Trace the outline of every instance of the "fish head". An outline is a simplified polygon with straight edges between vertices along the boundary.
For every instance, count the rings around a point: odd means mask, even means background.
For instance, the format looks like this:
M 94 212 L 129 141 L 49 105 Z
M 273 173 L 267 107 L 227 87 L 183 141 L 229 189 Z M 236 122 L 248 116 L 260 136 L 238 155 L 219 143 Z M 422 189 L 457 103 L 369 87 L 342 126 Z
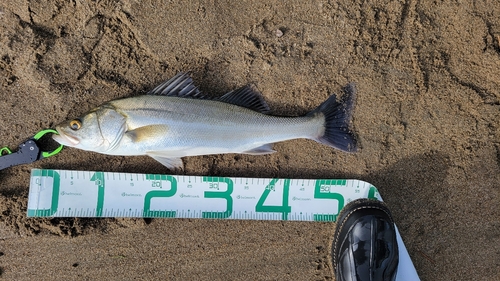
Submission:
M 126 117 L 116 111 L 113 107 L 107 106 L 101 106 L 87 113 L 81 117 L 65 121 L 55 127 L 59 135 L 54 134 L 53 139 L 63 145 L 89 151 L 104 153 L 113 150 L 122 138 L 127 128 L 126 121 Z

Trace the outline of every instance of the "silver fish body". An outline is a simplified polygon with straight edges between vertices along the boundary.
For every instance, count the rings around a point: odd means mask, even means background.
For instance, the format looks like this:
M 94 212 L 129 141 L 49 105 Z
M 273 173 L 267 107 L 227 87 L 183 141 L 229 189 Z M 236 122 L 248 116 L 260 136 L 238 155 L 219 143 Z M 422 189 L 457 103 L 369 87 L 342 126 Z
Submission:
M 356 150 L 355 139 L 348 127 L 353 101 L 354 90 L 352 86 L 346 87 L 344 102 L 339 104 L 333 96 L 308 115 L 300 117 L 280 117 L 263 114 L 270 109 L 260 95 L 248 86 L 229 93 L 217 100 L 203 98 L 187 74 L 181 73 L 168 81 L 163 83 L 146 95 L 110 101 L 87 113 L 83 117 L 62 123 L 55 128 L 60 135 L 54 135 L 54 139 L 62 144 L 86 150 L 112 155 L 149 155 L 169 168 L 182 168 L 181 157 L 225 153 L 266 154 L 274 152 L 271 147 L 273 143 L 298 138 L 312 139 L 348 152 Z

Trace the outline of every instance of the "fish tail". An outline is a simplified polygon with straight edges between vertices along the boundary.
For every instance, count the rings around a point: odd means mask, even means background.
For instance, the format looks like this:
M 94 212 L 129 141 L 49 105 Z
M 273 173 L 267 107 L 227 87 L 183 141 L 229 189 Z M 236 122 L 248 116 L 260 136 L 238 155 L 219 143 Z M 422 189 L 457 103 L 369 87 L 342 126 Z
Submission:
M 350 122 L 353 109 L 356 91 L 354 84 L 351 83 L 343 88 L 344 95 L 340 101 L 336 101 L 336 96 L 332 95 L 317 108 L 308 115 L 312 115 L 323 114 L 325 119 L 324 124 L 324 134 L 316 138 L 315 140 L 321 143 L 341 150 L 347 152 L 355 152 L 357 149 L 357 142 L 354 134 L 350 128 Z

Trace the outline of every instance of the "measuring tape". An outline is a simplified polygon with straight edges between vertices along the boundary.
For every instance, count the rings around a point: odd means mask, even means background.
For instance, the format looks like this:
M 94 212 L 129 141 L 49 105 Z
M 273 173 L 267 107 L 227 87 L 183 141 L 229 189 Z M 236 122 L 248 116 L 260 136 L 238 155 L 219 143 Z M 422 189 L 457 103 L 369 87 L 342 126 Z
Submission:
M 371 184 L 358 180 L 332 179 L 328 180 L 278 179 L 214 177 L 121 173 L 34 169 L 31 173 L 30 188 L 28 200 L 28 217 L 131 217 L 168 218 L 209 218 L 232 219 L 281 220 L 310 221 L 335 221 L 338 214 L 345 204 L 357 198 L 368 198 L 381 199 L 377 189 Z
M 59 170 L 33 169 L 31 173 L 27 217 L 134 217 L 167 218 L 234 219 L 314 221 L 335 221 L 341 209 L 350 201 L 360 198 L 370 198 L 382 200 L 378 191 L 372 184 L 358 180 L 334 179 L 277 179 L 191 176 L 123 173 Z M 396 280 L 419 280 L 418 276 L 397 228 L 396 229 L 400 258 Z

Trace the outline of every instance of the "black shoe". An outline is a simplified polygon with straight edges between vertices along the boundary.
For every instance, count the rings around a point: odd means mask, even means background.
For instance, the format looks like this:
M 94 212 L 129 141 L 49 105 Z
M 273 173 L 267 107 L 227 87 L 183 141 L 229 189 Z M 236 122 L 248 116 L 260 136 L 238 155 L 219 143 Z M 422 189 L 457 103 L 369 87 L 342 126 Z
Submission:
M 387 206 L 381 201 L 370 199 L 358 199 L 345 206 L 340 213 L 337 222 L 337 227 L 334 238 L 332 250 L 333 266 L 335 270 L 336 281 L 376 281 L 383 280 L 394 281 L 396 276 L 399 259 L 399 255 L 394 222 Z

